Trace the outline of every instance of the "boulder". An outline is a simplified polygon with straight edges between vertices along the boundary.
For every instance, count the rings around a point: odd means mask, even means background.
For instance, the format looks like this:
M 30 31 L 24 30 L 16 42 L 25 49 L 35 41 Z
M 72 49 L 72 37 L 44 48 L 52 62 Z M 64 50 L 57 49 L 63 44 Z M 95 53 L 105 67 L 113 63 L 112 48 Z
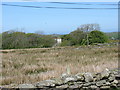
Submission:
M 89 90 L 89 87 L 82 87 L 82 90 Z
M 101 73 L 97 73 L 94 77 L 94 81 L 99 81 L 101 78 Z
M 61 78 L 67 77 L 69 75 L 67 73 L 63 73 L 61 76 Z
M 18 88 L 21 90 L 25 89 L 30 90 L 32 90 L 37 87 L 33 86 L 35 85 L 29 84 L 21 84 L 17 86 L 19 87 Z
M 75 82 L 78 84 L 83 84 L 83 82 L 79 81 Z
M 91 73 L 84 73 L 85 82 L 89 82 L 93 81 L 93 77 Z
M 82 85 L 86 87 L 87 87 L 91 85 L 91 83 L 89 82 L 84 84 Z
M 110 86 L 101 86 L 100 89 L 101 90 L 101 89 L 104 90 L 109 90 L 110 88 Z
M 79 88 L 79 85 L 75 84 L 77 85 L 70 85 L 69 88 Z
M 106 80 L 99 80 L 101 81 L 97 81 L 96 84 L 98 86 L 102 86 L 106 84 Z
M 56 88 L 60 88 L 60 89 L 64 88 L 68 88 L 68 85 L 67 84 L 63 84 L 65 85 L 56 86 Z
M 83 73 L 79 73 L 75 75 L 78 81 L 84 81 L 84 74 Z
M 108 77 L 109 82 L 111 82 L 115 80 L 115 76 L 112 76 Z
M 55 80 L 44 80 L 46 81 L 42 81 L 35 84 L 35 86 L 39 88 L 48 87 L 54 87 L 55 85 Z
M 111 83 L 110 82 L 106 82 L 106 85 L 111 85 Z
M 110 83 L 114 84 L 118 84 L 118 81 L 116 80 L 115 79 L 114 81 Z
M 71 82 L 77 81 L 77 77 L 72 75 L 67 75 L 69 76 L 62 77 L 62 81 L 63 79 L 64 83 L 70 82 L 73 81 Z
M 95 89 L 96 90 L 98 87 L 96 85 L 92 85 L 89 87 L 93 90 Z
M 107 68 L 102 72 L 101 73 L 101 79 L 106 78 L 108 78 L 110 74 L 110 72 Z

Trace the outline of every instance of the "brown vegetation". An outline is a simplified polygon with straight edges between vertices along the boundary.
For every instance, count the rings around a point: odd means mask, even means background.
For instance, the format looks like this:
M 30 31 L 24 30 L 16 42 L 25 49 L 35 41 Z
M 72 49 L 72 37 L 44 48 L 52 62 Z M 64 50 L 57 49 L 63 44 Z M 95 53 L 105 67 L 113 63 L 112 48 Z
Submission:
M 4 85 L 14 84 L 27 83 L 32 83 L 51 78 L 60 76 L 61 74 L 66 72 L 66 68 L 69 67 L 70 67 L 71 73 L 74 74 L 80 72 L 99 72 L 106 68 L 112 69 L 113 68 L 117 68 L 118 66 L 118 50 L 117 46 L 115 46 L 109 47 L 108 46 L 100 48 L 96 47 L 92 48 L 78 47 L 80 48 L 72 47 L 54 48 L 45 48 L 27 49 L 21 49 L 5 50 L 1 50 L 2 58 L 2 80 L 1 84 Z

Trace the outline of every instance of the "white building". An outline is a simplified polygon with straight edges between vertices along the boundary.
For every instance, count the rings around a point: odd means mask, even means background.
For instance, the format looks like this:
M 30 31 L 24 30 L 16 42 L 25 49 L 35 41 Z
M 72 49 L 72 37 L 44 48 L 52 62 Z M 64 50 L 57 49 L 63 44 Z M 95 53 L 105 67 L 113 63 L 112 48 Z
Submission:
M 62 40 L 61 38 L 57 38 L 55 39 L 57 44 L 59 44 L 63 41 Z

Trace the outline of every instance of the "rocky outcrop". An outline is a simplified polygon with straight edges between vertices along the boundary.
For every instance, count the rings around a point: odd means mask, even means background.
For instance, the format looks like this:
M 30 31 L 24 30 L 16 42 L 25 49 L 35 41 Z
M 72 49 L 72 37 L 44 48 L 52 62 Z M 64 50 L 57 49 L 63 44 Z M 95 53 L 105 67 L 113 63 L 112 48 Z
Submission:
M 80 89 L 85 90 L 114 90 L 112 89 L 116 90 L 120 90 L 120 86 L 119 83 L 120 77 L 118 73 L 118 69 L 112 70 L 105 69 L 103 72 L 99 73 L 88 73 L 90 72 L 83 73 L 79 73 L 75 75 L 65 74 L 64 74 L 58 78 L 54 78 L 52 79 L 39 82 L 32 84 L 21 84 L 16 87 L 18 89 L 22 90 L 24 88 L 31 90 L 32 88 L 32 90 L 37 89 L 72 89 L 70 88 L 74 89 L 76 88 L 82 90 Z

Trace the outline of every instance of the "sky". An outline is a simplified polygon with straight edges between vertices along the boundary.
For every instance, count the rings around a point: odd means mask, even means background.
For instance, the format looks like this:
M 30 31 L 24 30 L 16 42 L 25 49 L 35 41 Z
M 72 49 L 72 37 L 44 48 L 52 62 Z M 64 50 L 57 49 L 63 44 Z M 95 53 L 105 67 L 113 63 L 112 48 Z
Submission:
M 37 8 L 20 7 L 8 6 L 2 6 L 2 32 L 9 30 L 15 30 L 17 29 L 27 33 L 33 33 L 37 31 L 45 32 L 43 33 L 46 34 L 67 34 L 77 29 L 80 25 L 85 24 L 87 24 L 96 23 L 100 25 L 101 31 L 106 32 L 113 32 L 118 31 L 118 10 L 116 9 L 63 9 Z M 77 8 L 116 8 L 119 6 L 115 5 L 97 5 L 100 4 L 117 4 L 117 2 L 76 2 L 79 3 L 88 4 L 92 4 L 94 5 L 89 5 L 71 4 L 63 4 L 44 2 L 3 2 L 3 4 L 9 4 L 29 6 L 33 6 L 50 7 L 54 7 Z
M 18 2 L 23 1 L 33 1 L 46 2 L 52 2 L 50 1 L 55 2 L 119 2 L 119 0 L 1 0 L 4 2 L 14 2 L 12 1 L 16 2 L 15 1 L 17 2 L 20 1 Z

